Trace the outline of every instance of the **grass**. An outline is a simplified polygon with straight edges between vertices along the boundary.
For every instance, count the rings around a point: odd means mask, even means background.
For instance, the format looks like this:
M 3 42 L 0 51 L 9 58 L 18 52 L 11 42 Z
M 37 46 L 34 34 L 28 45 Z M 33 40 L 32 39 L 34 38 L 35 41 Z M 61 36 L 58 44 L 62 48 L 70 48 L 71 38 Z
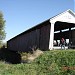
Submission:
M 10 64 L 3 62 L 5 61 L 0 61 L 0 75 L 75 75 L 75 50 L 53 50 L 51 51 L 45 51 L 43 55 L 40 56 L 31 63 L 29 64 L 25 63 L 25 64 L 20 63 L 22 64 Z
M 38 67 L 34 64 L 33 65 L 31 64 L 5 64 L 4 62 L 0 62 L 0 75 L 36 75 L 36 69 L 34 68 Z

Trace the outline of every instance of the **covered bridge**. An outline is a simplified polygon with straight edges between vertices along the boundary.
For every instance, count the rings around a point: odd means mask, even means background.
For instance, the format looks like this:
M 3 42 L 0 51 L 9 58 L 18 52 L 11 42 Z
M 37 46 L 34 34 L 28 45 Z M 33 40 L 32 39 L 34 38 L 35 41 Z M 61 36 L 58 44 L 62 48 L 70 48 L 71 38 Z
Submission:
M 65 37 L 63 38 L 68 39 L 69 43 L 72 43 L 72 45 L 75 45 L 75 29 L 74 31 L 75 23 L 75 13 L 73 11 L 69 10 L 66 11 L 55 16 L 39 24 L 34 27 L 31 27 L 33 28 L 26 30 L 28 31 L 25 31 L 22 33 L 7 41 L 7 48 L 14 51 L 24 51 L 22 52 L 26 51 L 30 51 L 32 47 L 33 48 L 35 47 L 40 49 L 42 50 L 46 50 L 50 49 L 51 50 L 55 47 L 54 42 L 55 40 L 59 42 L 62 37 Z

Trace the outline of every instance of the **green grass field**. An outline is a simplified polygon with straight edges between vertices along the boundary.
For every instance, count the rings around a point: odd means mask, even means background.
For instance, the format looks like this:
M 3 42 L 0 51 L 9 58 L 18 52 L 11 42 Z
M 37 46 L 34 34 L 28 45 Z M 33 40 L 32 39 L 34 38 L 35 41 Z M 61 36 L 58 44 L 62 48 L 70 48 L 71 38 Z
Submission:
M 32 62 L 29 64 L 26 63 L 22 64 L 23 63 L 19 64 L 10 64 L 3 62 L 5 61 L 0 61 L 0 75 L 75 75 L 75 50 L 53 50 L 49 51 L 45 51 L 44 54 L 43 54 L 36 59 Z

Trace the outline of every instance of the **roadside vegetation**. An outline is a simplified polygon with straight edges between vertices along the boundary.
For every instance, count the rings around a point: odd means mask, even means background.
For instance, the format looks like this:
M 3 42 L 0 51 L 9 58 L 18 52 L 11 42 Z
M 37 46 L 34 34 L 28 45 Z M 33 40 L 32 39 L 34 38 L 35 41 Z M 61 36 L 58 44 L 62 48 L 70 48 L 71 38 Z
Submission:
M 5 39 L 6 35 L 5 29 L 5 25 L 6 19 L 5 21 L 3 13 L 4 12 L 0 11 L 0 49 L 5 43 L 2 41 Z
M 37 58 L 31 62 L 30 63 L 26 63 L 12 64 L 8 63 L 4 61 L 0 61 L 0 75 L 75 75 L 75 50 L 53 50 L 51 51 L 44 51 L 43 54 L 42 54 Z M 24 57 L 24 54 L 27 56 L 27 55 L 28 54 L 24 53 L 22 54 Z

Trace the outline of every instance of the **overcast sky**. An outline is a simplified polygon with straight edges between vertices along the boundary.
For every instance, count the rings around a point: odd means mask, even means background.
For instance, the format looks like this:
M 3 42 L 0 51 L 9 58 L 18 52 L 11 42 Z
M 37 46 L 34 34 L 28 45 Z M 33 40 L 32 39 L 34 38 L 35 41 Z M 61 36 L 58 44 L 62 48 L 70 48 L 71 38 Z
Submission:
M 0 0 L 0 9 L 3 13 L 4 14 L 4 18 L 6 21 L 6 28 L 5 28 L 7 35 L 6 33 L 6 37 L 5 41 L 6 41 L 15 36 L 32 27 L 52 17 L 66 10 L 70 9 L 74 11 L 74 5 L 75 7 L 74 3 L 74 0 Z

